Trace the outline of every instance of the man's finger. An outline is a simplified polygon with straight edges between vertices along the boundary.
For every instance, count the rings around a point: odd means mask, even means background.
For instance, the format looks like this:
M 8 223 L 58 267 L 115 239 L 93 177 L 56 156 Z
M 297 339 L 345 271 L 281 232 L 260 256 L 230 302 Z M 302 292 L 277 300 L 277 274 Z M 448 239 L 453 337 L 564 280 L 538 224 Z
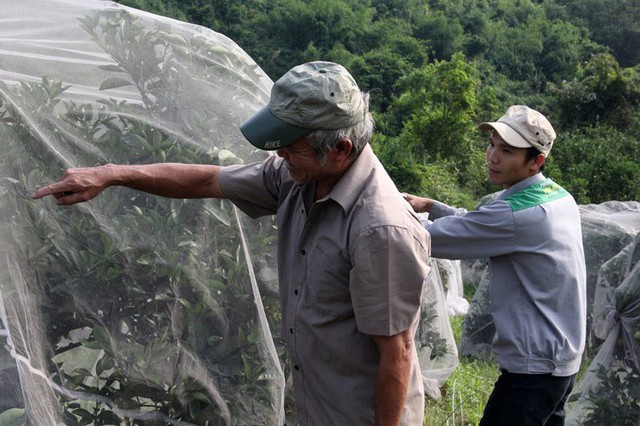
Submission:
M 45 187 L 35 191 L 32 195 L 32 199 L 38 199 L 45 196 L 50 195 L 51 195 L 51 193 L 48 187 Z
M 50 195 L 56 196 L 57 199 L 59 195 L 60 196 L 64 196 L 69 195 L 74 192 L 66 190 L 63 188 L 58 188 L 59 185 L 53 184 L 42 188 L 33 193 L 32 196 L 33 199 L 38 199 Z

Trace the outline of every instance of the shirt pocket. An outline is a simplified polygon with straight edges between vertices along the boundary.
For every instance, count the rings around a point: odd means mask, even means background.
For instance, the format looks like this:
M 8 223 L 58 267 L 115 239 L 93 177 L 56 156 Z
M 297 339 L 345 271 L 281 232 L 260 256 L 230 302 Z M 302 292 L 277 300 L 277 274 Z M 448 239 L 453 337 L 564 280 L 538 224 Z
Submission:
M 351 267 L 348 260 L 344 258 L 336 248 L 329 246 L 316 246 L 310 254 L 307 278 L 305 284 L 309 308 L 327 316 L 332 319 L 354 315 L 349 287 Z

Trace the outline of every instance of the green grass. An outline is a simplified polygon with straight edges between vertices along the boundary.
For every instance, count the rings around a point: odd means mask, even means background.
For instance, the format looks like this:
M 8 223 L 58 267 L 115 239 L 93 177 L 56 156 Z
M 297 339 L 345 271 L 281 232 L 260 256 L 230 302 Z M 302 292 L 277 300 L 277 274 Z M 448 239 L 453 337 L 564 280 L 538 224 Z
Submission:
M 427 400 L 425 411 L 425 426 L 469 426 L 476 426 L 480 420 L 487 400 L 499 373 L 497 365 L 493 362 L 467 357 L 460 357 L 460 363 L 441 389 L 442 397 L 437 400 Z M 460 342 L 462 317 L 452 317 L 451 322 L 456 342 Z

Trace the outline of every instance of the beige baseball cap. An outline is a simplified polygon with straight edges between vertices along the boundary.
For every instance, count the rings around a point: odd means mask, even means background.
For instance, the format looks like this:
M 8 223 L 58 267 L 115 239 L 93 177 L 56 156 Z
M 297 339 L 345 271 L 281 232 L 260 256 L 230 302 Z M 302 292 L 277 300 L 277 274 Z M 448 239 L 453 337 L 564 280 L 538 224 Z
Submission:
M 482 130 L 495 130 L 502 138 L 506 143 L 514 147 L 523 148 L 535 147 L 546 157 L 550 152 L 556 137 L 556 134 L 551 124 L 544 115 L 537 111 L 526 106 L 520 105 L 514 105 L 509 108 L 505 114 L 496 122 L 484 122 L 479 124 L 478 128 Z
M 273 84 L 269 103 L 241 125 L 240 129 L 244 136 L 256 147 L 266 150 L 276 150 L 287 146 L 314 130 L 321 129 L 335 130 L 350 127 L 365 119 L 366 107 L 357 84 L 349 72 L 343 66 L 331 62 L 317 61 L 307 63 L 294 67 Z

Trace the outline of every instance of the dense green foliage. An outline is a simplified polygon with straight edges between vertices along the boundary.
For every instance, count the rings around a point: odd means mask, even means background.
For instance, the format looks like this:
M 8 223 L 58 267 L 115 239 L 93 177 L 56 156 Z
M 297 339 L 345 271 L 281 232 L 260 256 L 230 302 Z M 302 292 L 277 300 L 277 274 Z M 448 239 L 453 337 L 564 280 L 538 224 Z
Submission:
M 510 104 L 526 104 L 548 115 L 560 135 L 546 171 L 577 196 L 580 203 L 640 199 L 640 167 L 638 159 L 640 124 L 640 9 L 634 0 L 450 0 L 121 0 L 125 4 L 206 26 L 233 38 L 275 80 L 295 64 L 310 60 L 333 60 L 349 68 L 364 89 L 370 91 L 379 129 L 374 147 L 401 190 L 421 193 L 470 206 L 487 190 L 483 168 L 484 136 L 475 130 L 476 122 L 498 118 Z

